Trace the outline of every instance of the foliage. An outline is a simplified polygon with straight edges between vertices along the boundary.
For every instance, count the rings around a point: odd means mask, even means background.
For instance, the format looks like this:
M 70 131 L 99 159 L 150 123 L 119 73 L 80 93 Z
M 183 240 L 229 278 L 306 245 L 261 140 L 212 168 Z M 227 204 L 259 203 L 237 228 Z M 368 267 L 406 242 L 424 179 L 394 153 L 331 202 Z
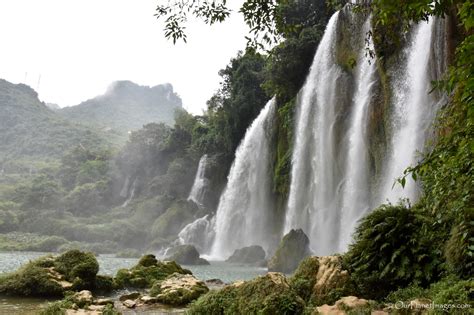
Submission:
M 253 280 L 227 286 L 218 291 L 212 291 L 203 296 L 193 303 L 188 314 L 288 314 L 301 314 L 305 306 L 304 302 L 291 288 L 282 274 L 270 273 Z
M 394 205 L 383 205 L 363 218 L 354 235 L 355 240 L 344 257 L 346 266 L 362 295 L 369 298 L 382 298 L 390 292 L 413 282 L 425 285 L 436 280 L 442 270 L 442 254 L 428 229 L 432 224 L 423 214 L 414 209 L 402 204 Z

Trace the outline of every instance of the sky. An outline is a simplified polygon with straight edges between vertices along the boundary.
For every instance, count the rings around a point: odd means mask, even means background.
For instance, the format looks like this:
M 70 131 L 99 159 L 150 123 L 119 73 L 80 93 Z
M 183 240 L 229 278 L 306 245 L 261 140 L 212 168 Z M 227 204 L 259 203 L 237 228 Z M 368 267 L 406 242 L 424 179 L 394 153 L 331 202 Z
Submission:
M 171 83 L 183 100 L 183 106 L 192 113 L 201 114 L 208 100 L 219 86 L 220 78 L 217 72 L 226 66 L 232 57 L 245 48 L 247 29 L 240 14 L 233 13 L 228 21 L 211 27 L 198 20 L 190 20 L 187 25 L 188 42 L 175 44 L 164 38 L 163 23 L 153 17 L 158 0 L 0 0 L 0 77 L 14 83 L 26 83 L 37 91 L 42 101 L 57 104 L 62 107 L 74 105 L 104 93 L 109 85 L 115 80 L 130 80 L 142 85 L 152 86 L 167 82 Z M 230 1 L 237 8 L 240 1 Z

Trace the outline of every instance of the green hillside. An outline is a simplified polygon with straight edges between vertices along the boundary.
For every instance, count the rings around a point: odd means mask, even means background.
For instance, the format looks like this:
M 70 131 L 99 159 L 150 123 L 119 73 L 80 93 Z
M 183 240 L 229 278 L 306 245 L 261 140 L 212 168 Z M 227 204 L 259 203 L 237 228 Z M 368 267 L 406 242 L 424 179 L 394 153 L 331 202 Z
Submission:
M 105 94 L 86 101 L 78 105 L 61 109 L 59 113 L 69 120 L 81 123 L 95 125 L 108 130 L 110 128 L 125 132 L 140 129 L 143 125 L 153 122 L 162 122 L 172 126 L 174 119 L 175 110 L 182 108 L 181 101 L 178 95 L 174 92 L 171 84 L 164 84 L 151 87 L 145 86 L 141 86 L 129 81 L 118 81 L 111 84 L 108 90 Z
M 44 103 L 39 100 L 36 92 L 28 86 L 23 84 L 13 84 L 4 80 L 0 79 L 0 169 L 4 172 L 17 172 L 22 167 L 27 167 L 31 170 L 32 164 L 37 164 L 46 161 L 54 161 L 60 159 L 71 147 L 82 146 L 88 149 L 94 149 L 118 141 L 118 136 L 112 133 L 105 134 L 77 124 L 69 122 L 47 107 Z

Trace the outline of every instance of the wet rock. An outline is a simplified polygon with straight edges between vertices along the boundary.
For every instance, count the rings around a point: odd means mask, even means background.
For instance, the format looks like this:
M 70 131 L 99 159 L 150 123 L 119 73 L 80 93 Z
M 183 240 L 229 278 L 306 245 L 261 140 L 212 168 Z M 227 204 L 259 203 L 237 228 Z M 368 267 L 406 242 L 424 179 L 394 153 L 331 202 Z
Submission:
M 158 302 L 158 301 L 156 297 L 148 296 L 150 295 L 145 295 L 140 298 L 140 301 L 144 303 L 145 304 L 153 304 L 157 302 Z
M 279 245 L 275 254 L 268 263 L 268 271 L 276 271 L 286 273 L 291 273 L 297 268 L 299 263 L 306 257 L 310 255 L 309 240 L 305 233 L 300 229 L 295 230 L 293 228 L 289 233 L 285 235 Z
M 168 251 L 168 257 L 164 260 L 174 261 L 180 264 L 191 265 L 209 265 L 208 261 L 200 257 L 200 255 L 196 248 L 192 245 L 179 245 L 174 247 Z
M 176 306 L 185 305 L 201 296 L 209 291 L 208 287 L 206 286 L 204 282 L 197 279 L 191 275 L 174 274 L 162 281 L 157 281 L 153 286 L 150 292 L 151 296 L 156 296 L 158 302 L 165 304 Z
M 95 300 L 94 304 L 99 305 L 103 305 L 114 304 L 114 301 L 112 299 L 106 298 L 103 298 Z
M 233 254 L 225 262 L 245 264 L 260 265 L 265 264 L 265 257 L 266 255 L 264 250 L 261 246 L 253 245 L 254 246 L 245 247 L 235 250 Z

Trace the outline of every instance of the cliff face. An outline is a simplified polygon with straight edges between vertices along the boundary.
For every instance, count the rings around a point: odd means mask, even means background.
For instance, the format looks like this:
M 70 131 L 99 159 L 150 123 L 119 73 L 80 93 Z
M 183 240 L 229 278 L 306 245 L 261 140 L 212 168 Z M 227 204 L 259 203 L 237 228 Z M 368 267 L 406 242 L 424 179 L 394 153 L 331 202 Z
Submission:
M 151 87 L 138 85 L 130 81 L 118 81 L 112 83 L 105 94 L 86 101 L 78 105 L 61 109 L 60 113 L 63 117 L 76 122 L 95 125 L 104 128 L 112 128 L 124 132 L 141 128 L 145 124 L 153 122 L 161 122 L 171 125 L 174 123 L 174 114 L 176 109 L 182 108 L 182 102 L 178 95 L 174 92 L 171 84 L 164 84 Z

